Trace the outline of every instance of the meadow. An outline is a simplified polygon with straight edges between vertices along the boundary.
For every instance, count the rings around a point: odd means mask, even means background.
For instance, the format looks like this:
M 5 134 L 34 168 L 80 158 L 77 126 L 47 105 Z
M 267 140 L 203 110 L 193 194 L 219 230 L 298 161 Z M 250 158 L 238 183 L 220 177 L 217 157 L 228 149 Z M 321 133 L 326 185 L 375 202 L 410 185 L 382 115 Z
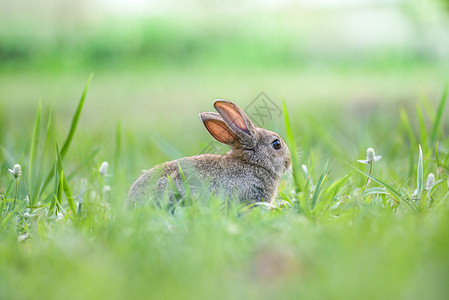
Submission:
M 6 60 L 0 67 L 0 299 L 418 299 L 447 299 L 449 295 L 449 135 L 447 66 L 432 55 L 422 57 L 408 49 L 384 51 L 375 55 L 347 53 L 344 57 L 291 51 L 290 32 L 277 38 L 278 30 L 254 36 L 253 31 L 230 35 L 236 29 L 211 28 L 213 34 L 186 27 L 184 31 L 157 23 L 158 31 L 107 29 L 88 39 L 74 37 L 61 46 L 58 34 L 46 39 L 18 29 L 15 40 L 1 34 L 0 56 Z M 168 160 L 205 152 L 223 153 L 228 149 L 213 142 L 198 118 L 200 111 L 211 111 L 213 98 L 227 98 L 247 108 L 250 116 L 251 105 L 263 106 L 261 91 L 279 113 L 262 120 L 265 128 L 279 132 L 290 148 L 293 160 L 292 171 L 282 177 L 274 204 L 260 203 L 249 207 L 210 195 L 183 201 L 170 211 L 151 203 L 132 209 L 125 209 L 126 192 L 141 171 Z M 153 48 L 137 43 L 125 48 L 129 41 L 149 41 Z M 173 45 L 173 34 L 181 45 Z

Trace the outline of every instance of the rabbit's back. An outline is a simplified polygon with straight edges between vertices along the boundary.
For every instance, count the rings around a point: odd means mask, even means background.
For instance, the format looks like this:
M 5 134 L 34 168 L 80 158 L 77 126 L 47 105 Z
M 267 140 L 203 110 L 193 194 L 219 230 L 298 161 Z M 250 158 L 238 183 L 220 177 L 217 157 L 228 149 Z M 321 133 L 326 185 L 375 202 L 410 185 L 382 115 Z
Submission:
M 163 196 L 163 193 L 174 186 L 183 198 L 185 185 L 186 183 L 192 192 L 197 196 L 204 192 L 208 192 L 212 191 L 230 198 L 235 197 L 242 202 L 272 201 L 276 190 L 276 180 L 264 169 L 242 161 L 240 157 L 235 157 L 231 154 L 221 155 L 204 154 L 204 155 L 189 157 L 164 163 L 151 169 L 138 178 L 131 187 L 128 196 L 129 200 L 140 202 L 147 198 L 154 197 L 159 198 Z M 185 177 L 181 176 L 180 167 Z

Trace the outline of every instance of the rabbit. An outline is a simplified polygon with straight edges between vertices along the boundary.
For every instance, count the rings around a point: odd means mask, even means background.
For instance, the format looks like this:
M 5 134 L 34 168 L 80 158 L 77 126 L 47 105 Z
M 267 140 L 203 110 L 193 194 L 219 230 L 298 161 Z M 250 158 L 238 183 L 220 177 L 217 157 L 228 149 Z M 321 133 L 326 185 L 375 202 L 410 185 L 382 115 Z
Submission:
M 231 101 L 216 99 L 213 104 L 218 113 L 210 112 L 202 112 L 199 116 L 207 130 L 216 140 L 232 147 L 225 155 L 205 154 L 183 158 L 158 165 L 147 171 L 134 182 L 128 193 L 128 205 L 140 203 L 146 198 L 153 196 L 159 197 L 172 186 L 181 198 L 185 196 L 185 184 L 197 188 L 190 191 L 194 194 L 203 190 L 208 190 L 205 186 L 209 187 L 209 191 L 216 192 L 228 198 L 235 197 L 239 203 L 272 202 L 276 194 L 278 182 L 282 174 L 290 168 L 291 164 L 290 152 L 286 144 L 278 134 L 255 126 L 241 108 Z M 174 201 L 172 193 L 169 201 Z M 203 186 L 198 188 L 198 184 Z

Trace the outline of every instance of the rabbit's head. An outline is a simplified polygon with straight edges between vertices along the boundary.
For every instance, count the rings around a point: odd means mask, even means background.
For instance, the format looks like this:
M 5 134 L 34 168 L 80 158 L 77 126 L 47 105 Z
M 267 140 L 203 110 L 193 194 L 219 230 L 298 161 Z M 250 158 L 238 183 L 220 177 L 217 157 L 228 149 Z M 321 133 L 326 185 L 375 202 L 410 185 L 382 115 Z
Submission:
M 201 119 L 209 133 L 218 141 L 231 146 L 233 155 L 239 157 L 243 162 L 263 168 L 275 177 L 279 177 L 291 166 L 291 159 L 290 152 L 286 144 L 278 134 L 259 127 L 255 127 L 243 110 L 234 103 L 226 100 L 219 99 L 214 101 L 214 106 L 218 113 L 207 112 L 199 114 Z

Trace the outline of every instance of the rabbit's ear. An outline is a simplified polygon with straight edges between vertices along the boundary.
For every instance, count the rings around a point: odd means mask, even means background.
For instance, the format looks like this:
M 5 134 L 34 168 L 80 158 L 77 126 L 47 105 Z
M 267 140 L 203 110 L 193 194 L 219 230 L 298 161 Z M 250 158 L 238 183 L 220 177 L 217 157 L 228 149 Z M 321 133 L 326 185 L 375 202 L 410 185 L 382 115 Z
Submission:
M 214 106 L 230 129 L 245 142 L 252 142 L 255 130 L 255 126 L 253 124 L 249 119 L 242 109 L 232 102 L 225 100 L 218 99 L 214 101 Z
M 200 117 L 203 123 L 208 131 L 216 140 L 220 142 L 228 145 L 232 145 L 236 144 L 239 140 L 237 135 L 230 130 L 219 114 L 211 112 L 204 112 L 200 113 Z

